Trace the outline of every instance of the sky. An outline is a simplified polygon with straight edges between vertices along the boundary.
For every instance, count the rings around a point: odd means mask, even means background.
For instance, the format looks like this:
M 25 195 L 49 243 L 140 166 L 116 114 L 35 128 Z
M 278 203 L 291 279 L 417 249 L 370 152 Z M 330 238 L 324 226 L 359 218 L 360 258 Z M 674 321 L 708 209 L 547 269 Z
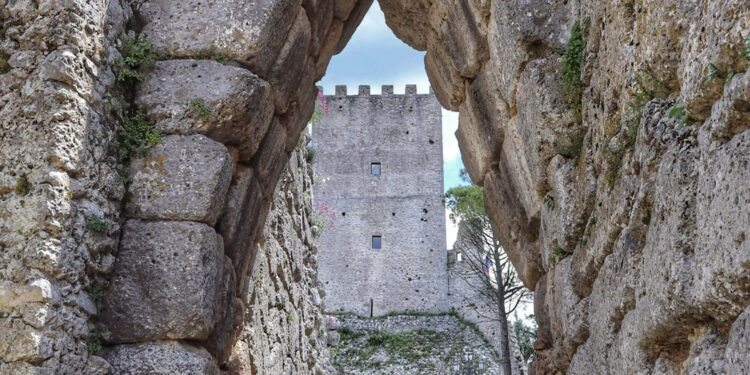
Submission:
M 393 85 L 395 94 L 404 94 L 405 84 L 416 84 L 418 93 L 428 93 L 430 85 L 424 66 L 424 53 L 413 49 L 397 38 L 386 25 L 384 15 L 375 1 L 363 21 L 342 53 L 333 57 L 325 75 L 318 85 L 323 87 L 324 93 L 334 93 L 336 85 L 347 85 L 349 92 L 356 92 L 358 85 L 370 85 L 372 94 L 380 94 L 381 85 Z M 455 134 L 458 124 L 458 113 L 443 109 L 443 122 L 442 126 L 443 140 L 444 181 L 445 189 L 464 184 L 458 175 L 463 166 Z M 456 235 L 457 229 L 446 216 L 448 248 L 452 248 Z

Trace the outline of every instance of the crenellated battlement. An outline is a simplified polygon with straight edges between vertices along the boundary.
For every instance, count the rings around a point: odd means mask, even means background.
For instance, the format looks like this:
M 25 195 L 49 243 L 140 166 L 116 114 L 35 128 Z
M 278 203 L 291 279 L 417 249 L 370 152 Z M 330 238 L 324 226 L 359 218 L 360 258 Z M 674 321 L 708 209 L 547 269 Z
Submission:
M 384 96 L 399 95 L 403 96 L 408 95 L 434 95 L 431 85 L 427 94 L 419 94 L 417 88 L 417 84 L 405 84 L 404 94 L 394 94 L 394 85 L 381 85 L 381 95 L 375 95 L 371 94 L 371 85 L 359 85 L 358 87 L 357 94 L 349 94 L 347 85 L 336 85 L 334 94 L 327 94 L 329 96 Z M 318 90 L 323 93 L 326 94 L 324 90 L 322 86 L 317 86 Z

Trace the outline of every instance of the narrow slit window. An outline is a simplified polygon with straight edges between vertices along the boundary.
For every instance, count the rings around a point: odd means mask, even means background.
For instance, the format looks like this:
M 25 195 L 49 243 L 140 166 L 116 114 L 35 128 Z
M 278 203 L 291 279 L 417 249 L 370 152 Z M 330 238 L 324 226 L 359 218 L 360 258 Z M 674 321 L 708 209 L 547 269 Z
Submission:
M 381 163 L 371 163 L 371 174 L 374 176 L 380 176 L 381 174 Z
M 382 236 L 372 236 L 372 242 L 371 240 L 372 245 L 372 249 L 378 250 L 382 248 Z

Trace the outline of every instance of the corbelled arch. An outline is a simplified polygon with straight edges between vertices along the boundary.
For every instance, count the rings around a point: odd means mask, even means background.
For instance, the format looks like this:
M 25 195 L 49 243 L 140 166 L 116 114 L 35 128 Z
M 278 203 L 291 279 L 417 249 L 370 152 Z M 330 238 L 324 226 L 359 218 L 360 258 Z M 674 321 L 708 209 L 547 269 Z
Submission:
M 95 313 L 111 330 L 105 339 L 113 345 L 188 339 L 214 356 L 175 344 L 159 347 L 160 355 L 188 356 L 204 372 L 225 361 L 234 340 L 254 251 L 274 187 L 315 105 L 314 82 L 323 75 L 331 56 L 343 48 L 372 1 L 268 0 L 253 2 L 143 1 L 129 4 L 113 1 L 94 4 L 75 0 L 65 4 L 4 4 L 0 61 L 3 126 L 2 183 L 3 310 L 10 311 L 4 323 L 2 370 L 18 373 L 81 373 L 102 366 L 97 356 L 85 354 L 86 340 L 94 335 L 84 322 Z M 409 45 L 428 52 L 424 63 L 436 94 L 444 107 L 460 111 L 458 138 L 464 162 L 473 180 L 484 186 L 487 209 L 522 280 L 535 291 L 535 313 L 539 328 L 535 369 L 539 373 L 571 373 L 667 371 L 699 371 L 703 363 L 721 363 L 729 374 L 747 368 L 748 270 L 748 153 L 748 61 L 744 49 L 750 29 L 750 5 L 741 0 L 686 2 L 423 0 L 380 0 L 390 28 Z M 122 105 L 105 98 L 113 92 L 119 58 L 115 49 L 128 21 L 153 45 L 160 59 L 135 92 L 135 101 L 164 136 L 147 157 L 135 157 L 130 165 L 130 195 L 115 182 L 119 162 L 103 152 L 114 142 L 113 110 Z M 91 300 L 97 291 L 91 273 L 112 277 L 100 312 Z M 148 281 L 150 301 L 134 285 L 133 276 Z M 163 287 L 183 282 L 182 295 Z M 158 308 L 174 312 L 158 318 L 151 312 Z M 181 258 L 173 248 L 194 251 Z M 179 269 L 199 270 L 187 277 Z

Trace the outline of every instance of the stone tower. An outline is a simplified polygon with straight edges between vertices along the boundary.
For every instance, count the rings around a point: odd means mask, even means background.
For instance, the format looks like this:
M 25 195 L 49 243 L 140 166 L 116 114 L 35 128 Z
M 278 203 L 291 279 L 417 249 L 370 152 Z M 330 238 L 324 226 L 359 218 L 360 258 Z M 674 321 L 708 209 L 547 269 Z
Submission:
M 382 86 L 382 95 L 370 95 L 370 86 L 360 86 L 358 95 L 347 95 L 346 86 L 337 86 L 335 95 L 325 96 L 330 110 L 313 128 L 313 141 L 316 147 L 314 200 L 317 208 L 334 212 L 336 219 L 322 231 L 319 240 L 319 273 L 326 290 L 326 310 L 331 311 L 345 311 L 367 316 L 377 316 L 393 311 L 447 311 L 447 287 L 445 221 L 445 210 L 442 203 L 443 187 L 442 124 L 441 107 L 434 94 L 417 94 L 416 85 L 406 85 L 405 95 L 393 95 L 393 86 Z

